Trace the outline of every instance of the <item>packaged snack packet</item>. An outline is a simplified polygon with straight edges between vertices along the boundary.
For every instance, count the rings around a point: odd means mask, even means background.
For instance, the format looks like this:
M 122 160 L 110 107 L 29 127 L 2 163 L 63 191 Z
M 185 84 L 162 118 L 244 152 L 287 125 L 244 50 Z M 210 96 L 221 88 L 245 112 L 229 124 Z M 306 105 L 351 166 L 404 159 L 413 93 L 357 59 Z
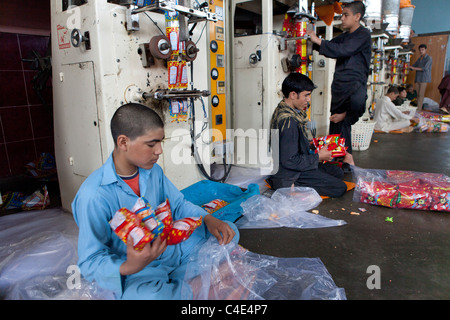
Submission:
M 140 196 L 136 202 L 132 209 L 132 210 L 137 216 L 141 221 L 141 225 L 144 226 L 157 237 L 162 233 L 164 229 L 164 225 L 156 216 L 151 206 L 148 201 L 144 198 Z
M 160 220 L 164 226 L 162 233 L 160 234 L 161 240 L 167 239 L 167 245 L 174 245 L 184 241 L 189 238 L 192 233 L 196 228 L 202 224 L 202 217 L 194 217 L 184 218 L 173 222 L 173 218 L 169 200 L 167 199 L 156 208 L 155 213 L 156 218 Z
M 380 205 L 384 206 L 393 207 L 396 200 L 398 196 L 398 191 L 395 185 L 383 182 L 377 181 L 372 181 L 358 180 L 358 186 L 360 189 L 360 202 L 376 205 Z
M 320 149 L 322 149 L 324 145 L 328 145 L 327 149 L 333 152 L 332 153 L 333 158 L 344 157 L 346 153 L 347 147 L 345 147 L 345 138 L 341 138 L 339 134 L 331 134 L 333 135 L 328 135 L 323 137 L 315 138 L 312 141 L 313 144 L 315 148 L 315 153 L 318 153 Z
M 173 221 L 172 214 L 169 201 L 167 198 L 164 202 L 159 205 L 158 206 L 155 211 L 155 216 L 163 223 L 164 227 L 164 229 L 160 235 L 162 240 L 166 239 L 172 227 Z
M 398 192 L 398 198 L 395 203 L 394 207 L 399 208 L 405 208 L 414 209 L 425 210 L 429 209 L 431 203 L 431 199 L 429 189 L 418 187 L 414 188 L 410 186 L 403 187 L 399 185 Z
M 430 187 L 431 198 L 430 210 L 445 211 L 450 212 L 450 182 L 444 181 L 443 177 L 441 181 L 437 181 Z
M 195 229 L 202 224 L 202 216 L 196 217 L 185 218 L 175 221 L 170 231 L 167 236 L 167 245 L 174 245 L 179 243 L 188 239 Z
M 206 210 L 207 212 L 211 214 L 216 211 L 223 207 L 224 207 L 230 203 L 220 199 L 216 199 L 211 201 L 210 202 L 203 205 L 202 204 L 202 208 Z
M 431 201 L 430 208 L 431 210 L 444 211 L 450 212 L 450 189 L 446 190 L 440 189 L 431 188 Z
M 122 208 L 117 210 L 110 222 L 110 226 L 115 233 L 120 237 L 125 244 L 127 243 L 128 234 L 132 236 L 133 242 L 133 247 L 137 250 L 143 250 L 144 245 L 152 241 L 156 236 L 153 234 L 144 227 L 141 226 L 141 222 L 137 215 L 126 208 Z

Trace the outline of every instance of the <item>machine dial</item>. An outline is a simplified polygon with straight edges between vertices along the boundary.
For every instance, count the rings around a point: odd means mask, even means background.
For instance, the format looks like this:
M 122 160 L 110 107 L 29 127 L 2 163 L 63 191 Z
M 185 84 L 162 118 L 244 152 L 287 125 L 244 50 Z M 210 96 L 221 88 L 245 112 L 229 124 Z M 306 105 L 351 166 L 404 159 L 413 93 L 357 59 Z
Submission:
M 219 73 L 217 69 L 215 68 L 214 67 L 211 71 L 211 77 L 213 80 L 217 80 L 219 75 Z
M 218 48 L 218 43 L 214 40 L 212 40 L 210 44 L 210 48 L 213 53 L 217 52 Z
M 212 98 L 211 102 L 212 102 L 213 107 L 217 107 L 219 103 L 219 97 L 216 95 L 215 94 Z

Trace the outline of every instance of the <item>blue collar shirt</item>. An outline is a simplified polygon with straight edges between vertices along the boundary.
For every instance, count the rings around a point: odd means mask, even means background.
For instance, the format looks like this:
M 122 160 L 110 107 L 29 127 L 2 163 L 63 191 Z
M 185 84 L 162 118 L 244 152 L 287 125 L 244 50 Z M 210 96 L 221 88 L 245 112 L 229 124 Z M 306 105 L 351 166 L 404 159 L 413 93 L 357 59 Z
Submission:
M 123 207 L 131 209 L 135 203 L 138 197 L 126 183 L 116 174 L 112 153 L 105 164 L 90 175 L 81 186 L 72 204 L 72 209 L 75 220 L 79 228 L 78 253 L 78 262 L 82 275 L 90 281 L 95 280 L 100 287 L 113 291 L 118 297 L 122 296 L 127 283 L 137 279 L 155 279 L 155 283 L 168 281 L 167 276 L 174 271 L 190 253 L 196 245 L 206 238 L 206 228 L 204 223 L 192 234 L 190 238 L 180 244 L 168 246 L 163 254 L 138 273 L 124 277 L 120 275 L 119 268 L 126 259 L 126 246 L 110 227 L 109 222 L 117 210 Z M 204 216 L 208 213 L 200 207 L 195 205 L 184 199 L 183 195 L 169 180 L 164 174 L 160 166 L 156 163 L 151 170 L 139 168 L 139 184 L 141 195 L 148 200 L 154 209 L 167 199 L 169 199 L 174 221 L 186 217 L 193 217 Z M 162 288 L 155 287 L 155 292 L 157 298 L 165 299 L 177 297 L 168 286 L 166 293 Z M 140 298 L 137 294 L 131 298 Z

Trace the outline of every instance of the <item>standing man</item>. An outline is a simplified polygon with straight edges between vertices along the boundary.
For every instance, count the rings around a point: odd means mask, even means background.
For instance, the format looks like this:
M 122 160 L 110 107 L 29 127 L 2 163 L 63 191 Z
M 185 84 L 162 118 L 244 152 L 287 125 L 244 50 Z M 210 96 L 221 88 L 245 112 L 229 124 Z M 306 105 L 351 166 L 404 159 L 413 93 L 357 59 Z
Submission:
M 339 134 L 344 138 L 348 148 L 347 152 L 352 154 L 351 137 L 351 126 L 364 114 L 365 110 L 367 95 L 367 84 L 371 55 L 371 38 L 369 30 L 360 25 L 360 21 L 363 17 L 365 13 L 365 5 L 360 1 L 356 1 L 343 4 L 342 23 L 342 27 L 349 30 L 329 41 L 318 38 L 314 31 L 306 31 L 314 45 L 314 49 L 319 51 L 320 54 L 330 58 L 336 59 L 336 64 L 334 78 L 331 87 L 332 99 L 331 103 L 330 134 Z
M 427 84 L 431 82 L 432 57 L 426 54 L 427 47 L 424 43 L 419 46 L 420 55 L 419 59 L 409 68 L 416 71 L 415 79 L 417 94 L 417 111 L 422 110 L 424 97 Z

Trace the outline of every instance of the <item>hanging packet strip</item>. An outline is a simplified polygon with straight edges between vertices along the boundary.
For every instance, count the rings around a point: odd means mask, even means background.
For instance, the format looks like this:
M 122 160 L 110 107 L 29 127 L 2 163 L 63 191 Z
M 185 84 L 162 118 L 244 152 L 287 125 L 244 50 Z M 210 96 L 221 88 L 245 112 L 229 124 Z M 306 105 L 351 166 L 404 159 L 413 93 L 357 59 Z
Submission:
M 178 88 L 182 89 L 186 89 L 188 86 L 188 80 L 187 69 L 187 65 L 185 60 L 183 60 L 179 62 L 178 78 L 177 85 L 178 83 Z
M 173 99 L 170 102 L 171 111 L 170 109 L 171 116 L 173 115 L 178 115 L 176 114 L 180 113 L 180 109 L 181 107 L 179 101 L 177 99 Z
M 165 19 L 167 23 L 167 21 L 178 20 L 179 14 L 177 11 L 165 11 Z M 167 2 L 171 2 L 173 4 L 178 5 L 178 0 L 170 0 Z
M 187 114 L 188 108 L 188 103 L 187 99 L 183 99 L 182 101 L 181 99 L 182 105 L 182 112 Z
M 177 56 L 179 53 L 179 41 L 180 43 L 179 30 L 180 25 L 179 22 L 179 15 L 177 11 L 165 11 L 165 17 L 166 35 L 170 42 L 172 50 L 172 55 Z M 174 4 L 178 4 L 178 1 L 170 1 Z
M 168 88 L 171 89 L 175 89 L 177 88 L 177 84 L 179 69 L 179 62 L 177 61 L 168 61 Z
M 172 118 L 172 122 L 186 122 L 188 119 L 188 112 L 187 114 L 188 108 L 188 103 L 186 99 L 171 99 L 169 103 L 170 103 L 170 117 Z
M 172 55 L 178 55 L 179 53 L 179 27 L 167 27 L 166 29 L 166 33 L 171 45 L 172 53 Z

